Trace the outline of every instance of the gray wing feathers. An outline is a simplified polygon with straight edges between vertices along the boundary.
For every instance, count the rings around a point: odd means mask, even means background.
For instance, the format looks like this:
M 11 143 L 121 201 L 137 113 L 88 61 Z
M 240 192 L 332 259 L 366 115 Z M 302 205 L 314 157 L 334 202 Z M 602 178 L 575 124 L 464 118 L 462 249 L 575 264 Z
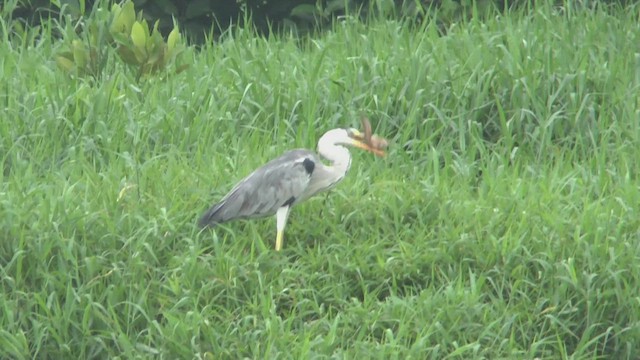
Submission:
M 238 184 L 219 202 L 206 211 L 199 221 L 200 227 L 209 226 L 235 219 L 269 216 L 275 213 L 277 209 L 287 204 L 292 205 L 296 199 L 302 196 L 309 183 L 310 175 L 305 168 L 303 162 L 307 158 L 317 163 L 318 159 L 313 152 L 303 149 L 290 151 L 264 165 L 245 178 Z

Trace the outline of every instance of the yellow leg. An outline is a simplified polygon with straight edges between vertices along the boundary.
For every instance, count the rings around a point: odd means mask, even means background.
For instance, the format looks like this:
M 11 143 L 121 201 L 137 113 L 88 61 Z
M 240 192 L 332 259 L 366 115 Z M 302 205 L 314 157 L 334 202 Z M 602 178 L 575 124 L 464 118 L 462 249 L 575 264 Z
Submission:
M 283 239 L 283 234 L 290 208 L 289 206 L 285 206 L 278 209 L 276 214 L 277 226 L 277 230 L 276 245 L 275 247 L 276 251 L 280 251 L 282 247 Z

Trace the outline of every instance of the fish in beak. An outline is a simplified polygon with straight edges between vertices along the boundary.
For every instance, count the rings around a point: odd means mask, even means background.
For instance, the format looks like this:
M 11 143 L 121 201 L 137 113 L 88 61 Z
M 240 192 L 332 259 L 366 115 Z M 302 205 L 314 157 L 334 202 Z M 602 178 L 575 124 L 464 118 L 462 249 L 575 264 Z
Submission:
M 363 117 L 362 121 L 364 133 L 356 129 L 349 129 L 349 135 L 353 141 L 352 145 L 354 146 L 373 153 L 378 156 L 382 157 L 386 154 L 384 150 L 388 145 L 388 141 L 385 139 L 376 135 L 372 135 L 371 126 L 367 118 Z

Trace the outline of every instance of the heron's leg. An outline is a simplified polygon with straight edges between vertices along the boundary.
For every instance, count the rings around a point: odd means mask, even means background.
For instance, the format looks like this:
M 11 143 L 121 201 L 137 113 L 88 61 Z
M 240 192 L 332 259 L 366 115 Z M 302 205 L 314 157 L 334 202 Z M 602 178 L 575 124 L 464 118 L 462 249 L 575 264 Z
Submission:
M 290 206 L 285 206 L 278 209 L 276 214 L 277 228 L 276 246 L 275 247 L 276 251 L 280 251 L 282 247 L 283 239 L 283 235 L 284 229 L 286 225 L 287 219 L 289 214 Z

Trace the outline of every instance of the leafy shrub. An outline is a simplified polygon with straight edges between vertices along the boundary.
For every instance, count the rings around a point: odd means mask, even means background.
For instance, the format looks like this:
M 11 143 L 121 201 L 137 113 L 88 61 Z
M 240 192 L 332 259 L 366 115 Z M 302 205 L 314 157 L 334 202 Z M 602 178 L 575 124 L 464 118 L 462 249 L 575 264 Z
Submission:
M 175 23 L 165 42 L 158 29 L 159 21 L 158 19 L 151 30 L 146 20 L 142 18 L 142 13 L 135 14 L 134 2 L 127 1 L 121 6 L 115 3 L 108 12 L 100 8 L 95 9 L 95 15 L 88 18 L 83 34 L 79 35 L 68 29 L 64 32 L 66 40 L 71 39 L 68 44 L 56 57 L 56 61 L 59 67 L 66 71 L 80 75 L 99 76 L 106 60 L 106 48 L 115 47 L 121 60 L 137 72 L 137 79 L 150 74 L 165 70 L 174 63 L 184 48 L 178 27 Z M 181 71 L 188 65 L 184 64 L 176 64 L 176 71 Z

